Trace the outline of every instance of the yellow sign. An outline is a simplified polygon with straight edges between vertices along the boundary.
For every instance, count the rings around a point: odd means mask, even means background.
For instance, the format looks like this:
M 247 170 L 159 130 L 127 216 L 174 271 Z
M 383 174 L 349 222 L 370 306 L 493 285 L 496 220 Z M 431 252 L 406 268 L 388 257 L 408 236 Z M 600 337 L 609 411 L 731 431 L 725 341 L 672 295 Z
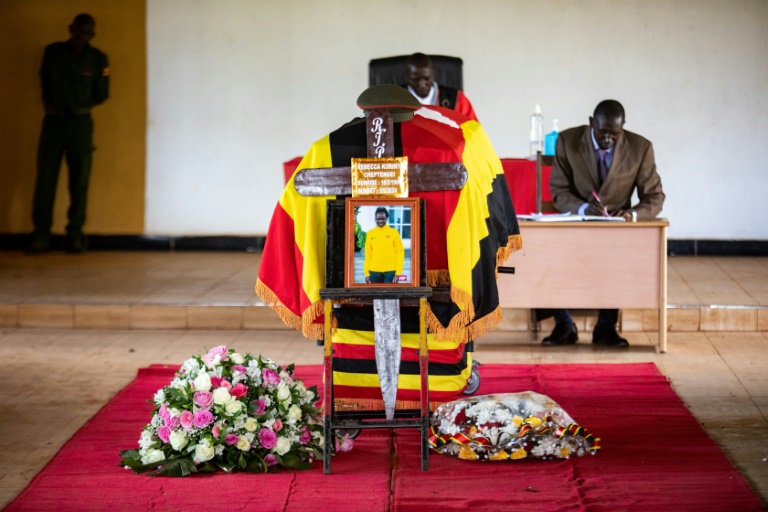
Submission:
M 408 166 L 407 157 L 393 157 L 389 158 L 352 158 L 351 167 L 352 189 L 352 197 L 408 197 Z

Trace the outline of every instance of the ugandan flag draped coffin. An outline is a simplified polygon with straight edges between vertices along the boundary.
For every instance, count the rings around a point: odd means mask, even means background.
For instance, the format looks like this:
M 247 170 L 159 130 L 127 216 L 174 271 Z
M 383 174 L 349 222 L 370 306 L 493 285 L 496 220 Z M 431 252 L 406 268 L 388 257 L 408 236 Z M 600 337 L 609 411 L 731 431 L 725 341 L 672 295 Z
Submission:
M 496 267 L 523 245 L 500 161 L 480 124 L 453 111 L 437 107 L 424 107 L 408 122 L 394 123 L 395 156 L 408 156 L 408 163 L 462 162 L 468 171 L 468 181 L 460 191 L 410 193 L 411 197 L 422 197 L 426 204 L 426 245 L 427 285 L 432 286 L 450 286 L 450 304 L 430 301 L 427 318 L 430 356 L 430 400 L 441 402 L 451 400 L 464 388 L 471 369 L 471 356 L 465 352 L 463 345 L 495 327 L 501 318 L 496 283 Z M 318 292 L 324 286 L 325 254 L 326 200 L 336 197 L 305 197 L 298 194 L 291 178 L 273 214 L 260 266 L 255 292 L 287 323 L 312 339 L 323 339 L 323 306 Z M 359 403 L 369 400 L 371 408 L 381 397 L 373 353 L 372 310 L 350 307 L 337 317 L 334 338 L 334 393 L 337 400 L 346 398 Z M 297 169 L 348 166 L 352 157 L 367 157 L 365 121 L 361 118 L 345 125 L 313 144 Z M 403 352 L 398 397 L 403 403 L 418 399 L 418 360 L 415 354 L 418 343 L 418 330 L 409 325 L 407 308 L 403 308 Z

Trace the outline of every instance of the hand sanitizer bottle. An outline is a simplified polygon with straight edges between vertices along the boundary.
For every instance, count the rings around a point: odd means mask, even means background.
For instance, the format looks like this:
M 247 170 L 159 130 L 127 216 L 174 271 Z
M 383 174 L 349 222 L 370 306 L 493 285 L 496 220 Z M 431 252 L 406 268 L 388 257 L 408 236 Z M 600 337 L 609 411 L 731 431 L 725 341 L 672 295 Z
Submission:
M 554 118 L 552 121 L 552 131 L 545 136 L 544 149 L 544 155 L 549 155 L 554 156 L 555 154 L 556 141 L 558 134 L 558 119 Z
M 530 118 L 530 152 L 532 160 L 536 158 L 536 153 L 543 150 L 543 118 L 540 106 L 537 104 L 533 113 Z

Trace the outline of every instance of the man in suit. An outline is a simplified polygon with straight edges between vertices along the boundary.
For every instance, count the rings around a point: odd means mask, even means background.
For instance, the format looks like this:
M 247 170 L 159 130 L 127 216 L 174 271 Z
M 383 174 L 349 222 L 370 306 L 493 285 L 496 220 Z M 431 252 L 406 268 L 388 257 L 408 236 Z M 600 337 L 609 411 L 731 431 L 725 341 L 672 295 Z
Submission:
M 564 130 L 557 138 L 555 159 L 550 180 L 550 188 L 555 208 L 559 211 L 590 215 L 623 217 L 628 222 L 653 219 L 660 213 L 665 197 L 655 163 L 652 143 L 640 135 L 622 129 L 626 119 L 623 106 L 616 100 L 604 100 L 597 105 L 588 125 Z M 554 316 L 556 325 L 551 334 L 543 340 L 542 345 L 549 346 L 572 344 L 578 342 L 578 332 L 567 310 L 553 310 L 549 312 L 537 311 L 538 319 Z M 594 344 L 624 348 L 630 344 L 616 332 L 618 309 L 601 310 L 591 339 Z M 632 195 L 636 188 L 639 203 L 631 205 Z
M 422 104 L 438 106 L 454 110 L 473 120 L 478 121 L 473 108 L 467 97 L 460 90 L 437 83 L 434 79 L 434 71 L 430 57 L 422 53 L 415 53 L 406 59 L 406 68 L 405 75 L 406 87 Z

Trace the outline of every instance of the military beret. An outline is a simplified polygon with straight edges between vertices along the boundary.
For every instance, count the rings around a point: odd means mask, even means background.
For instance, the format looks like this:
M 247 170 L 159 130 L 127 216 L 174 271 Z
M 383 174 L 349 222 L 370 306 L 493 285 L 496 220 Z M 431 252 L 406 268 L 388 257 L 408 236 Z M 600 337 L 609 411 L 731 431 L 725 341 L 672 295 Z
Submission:
M 376 110 L 388 110 L 392 115 L 394 121 L 406 121 L 411 119 L 415 111 L 421 108 L 421 103 L 406 89 L 400 86 L 392 84 L 382 84 L 370 87 L 361 93 L 357 100 L 357 106 L 365 111 Z

